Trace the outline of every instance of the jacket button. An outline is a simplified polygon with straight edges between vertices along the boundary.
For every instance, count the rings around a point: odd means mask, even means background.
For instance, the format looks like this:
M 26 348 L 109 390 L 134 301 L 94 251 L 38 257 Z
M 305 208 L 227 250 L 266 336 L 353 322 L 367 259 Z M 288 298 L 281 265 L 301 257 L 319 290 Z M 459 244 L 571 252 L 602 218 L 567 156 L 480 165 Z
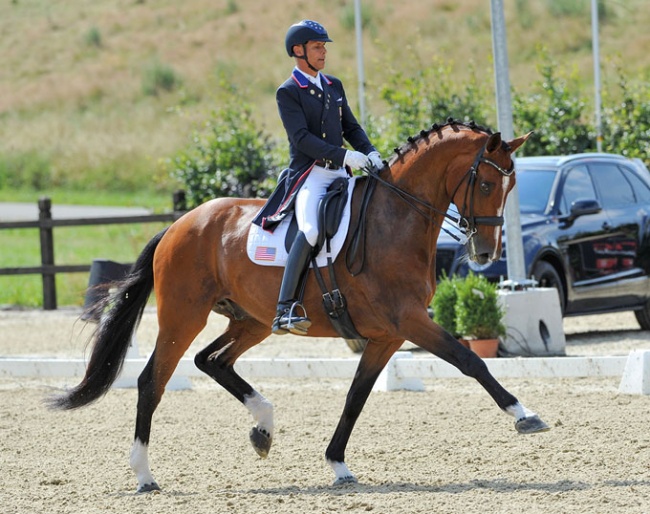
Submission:
M 326 133 L 323 133 L 322 136 L 324 138 L 326 138 Z

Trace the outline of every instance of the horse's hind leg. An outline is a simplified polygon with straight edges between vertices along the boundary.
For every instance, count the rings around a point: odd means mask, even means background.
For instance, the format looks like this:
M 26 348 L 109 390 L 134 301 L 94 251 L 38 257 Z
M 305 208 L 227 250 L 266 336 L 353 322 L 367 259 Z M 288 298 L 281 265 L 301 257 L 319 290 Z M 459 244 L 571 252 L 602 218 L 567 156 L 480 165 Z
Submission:
M 260 323 L 253 319 L 231 320 L 226 332 L 197 354 L 195 358 L 195 363 L 197 367 L 211 377 L 241 402 L 250 412 L 256 424 L 251 430 L 250 439 L 255 450 L 263 459 L 267 456 L 271 446 L 274 432 L 273 413 L 273 405 L 235 372 L 233 367 L 235 362 L 240 355 L 266 338 L 271 332 L 269 327 Z
M 183 305 L 177 304 L 173 306 L 174 312 L 167 312 L 165 302 L 159 301 L 159 330 L 155 349 L 148 362 L 138 379 L 138 396 L 135 435 L 130 455 L 130 464 L 138 480 L 138 493 L 160 490 L 150 470 L 148 456 L 148 449 L 153 415 L 161 399 L 167 384 L 183 355 L 194 339 L 205 326 L 210 309 L 187 305 L 187 309 L 183 309 Z

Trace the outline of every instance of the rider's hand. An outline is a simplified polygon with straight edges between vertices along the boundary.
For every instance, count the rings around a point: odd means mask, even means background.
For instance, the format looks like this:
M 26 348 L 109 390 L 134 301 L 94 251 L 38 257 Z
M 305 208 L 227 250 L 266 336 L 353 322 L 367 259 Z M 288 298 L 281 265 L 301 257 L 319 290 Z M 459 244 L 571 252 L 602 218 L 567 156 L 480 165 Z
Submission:
M 372 165 L 375 169 L 379 170 L 383 169 L 384 165 L 383 161 L 382 161 L 380 153 L 378 151 L 374 151 L 367 155 L 370 160 Z
M 354 169 L 358 169 L 369 168 L 371 164 L 369 157 L 362 153 L 357 151 L 347 150 L 346 155 L 344 161 L 344 165 L 350 166 L 350 168 Z

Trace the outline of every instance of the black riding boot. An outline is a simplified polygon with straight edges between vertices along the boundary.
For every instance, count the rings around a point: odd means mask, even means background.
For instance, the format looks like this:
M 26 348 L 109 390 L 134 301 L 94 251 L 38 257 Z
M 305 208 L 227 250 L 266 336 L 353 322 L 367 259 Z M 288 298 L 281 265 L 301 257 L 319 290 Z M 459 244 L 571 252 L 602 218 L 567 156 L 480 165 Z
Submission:
M 295 334 L 302 335 L 306 334 L 311 322 L 307 316 L 303 306 L 297 302 L 298 290 L 303 275 L 308 267 L 313 248 L 307 240 L 303 232 L 298 232 L 290 250 L 285 268 L 278 300 L 277 313 L 272 325 L 272 332 L 276 334 L 285 334 L 289 331 Z

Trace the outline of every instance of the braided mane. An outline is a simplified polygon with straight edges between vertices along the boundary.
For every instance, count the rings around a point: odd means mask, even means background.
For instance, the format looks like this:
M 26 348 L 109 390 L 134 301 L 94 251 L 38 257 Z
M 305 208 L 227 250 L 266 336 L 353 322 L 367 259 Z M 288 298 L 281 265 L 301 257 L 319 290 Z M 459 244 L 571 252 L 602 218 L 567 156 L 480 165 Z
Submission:
M 476 124 L 473 120 L 466 122 L 449 117 L 443 124 L 434 123 L 429 129 L 422 130 L 415 136 L 408 137 L 407 142 L 401 146 L 394 148 L 394 152 L 397 158 L 415 147 L 418 141 L 429 136 L 432 132 L 438 132 L 448 126 L 460 126 L 468 128 L 472 130 L 480 131 L 492 136 L 492 129 Z

